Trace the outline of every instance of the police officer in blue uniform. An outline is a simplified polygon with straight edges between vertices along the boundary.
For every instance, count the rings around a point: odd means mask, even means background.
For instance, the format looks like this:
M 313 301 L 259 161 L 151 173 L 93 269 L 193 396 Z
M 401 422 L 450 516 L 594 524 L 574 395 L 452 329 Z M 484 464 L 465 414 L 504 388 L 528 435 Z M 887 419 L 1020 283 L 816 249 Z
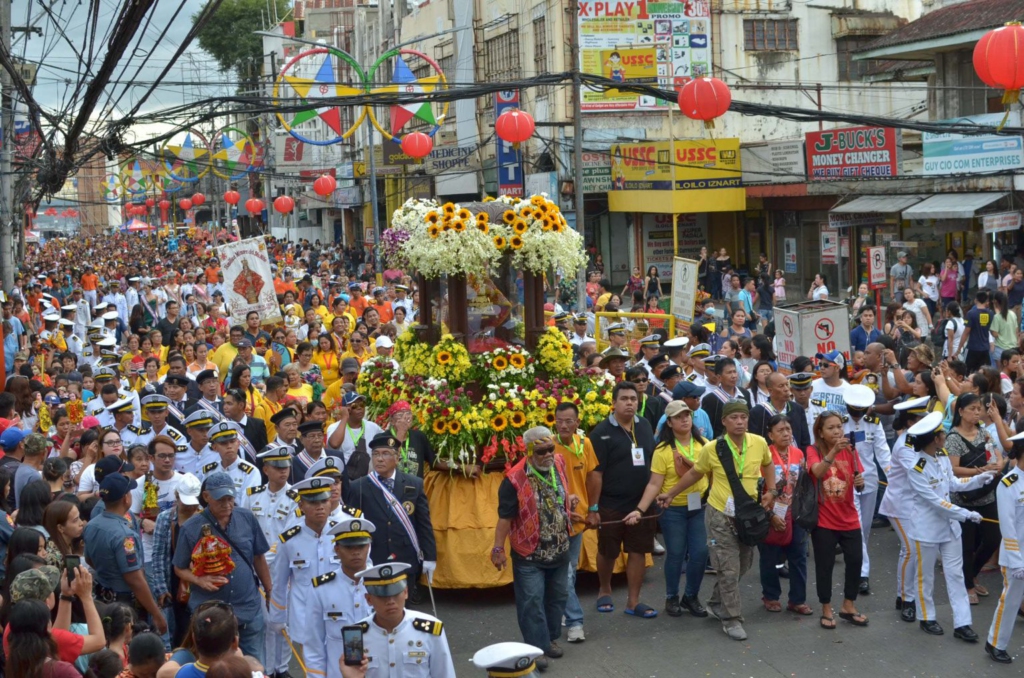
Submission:
M 130 492 L 138 486 L 135 481 L 120 473 L 106 474 L 100 484 L 100 496 L 105 508 L 101 515 L 88 522 L 83 536 L 86 544 L 86 560 L 94 572 L 94 592 L 98 600 L 105 602 L 122 601 L 134 604 L 143 611 L 148 612 L 157 633 L 161 635 L 167 633 L 167 623 L 162 611 L 153 597 L 143 571 L 143 558 L 141 541 L 137 532 L 125 517 L 129 511 L 132 499 Z

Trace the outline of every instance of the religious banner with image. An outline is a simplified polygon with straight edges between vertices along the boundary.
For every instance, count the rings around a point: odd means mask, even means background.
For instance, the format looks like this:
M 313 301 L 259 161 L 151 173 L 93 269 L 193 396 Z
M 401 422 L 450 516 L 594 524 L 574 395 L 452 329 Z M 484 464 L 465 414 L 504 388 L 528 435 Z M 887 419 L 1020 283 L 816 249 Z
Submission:
M 217 246 L 217 254 L 224 274 L 225 288 L 225 299 L 231 324 L 244 325 L 247 314 L 253 311 L 259 313 L 261 325 L 280 323 L 282 319 L 277 302 L 266 244 L 262 238 L 253 238 Z

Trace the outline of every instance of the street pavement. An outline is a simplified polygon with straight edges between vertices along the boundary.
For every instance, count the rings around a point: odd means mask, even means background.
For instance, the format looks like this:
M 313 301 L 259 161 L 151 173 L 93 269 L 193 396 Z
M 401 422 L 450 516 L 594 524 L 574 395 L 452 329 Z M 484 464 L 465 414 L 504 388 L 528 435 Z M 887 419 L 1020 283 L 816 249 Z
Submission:
M 663 557 L 655 557 L 655 565 L 647 570 L 642 600 L 660 611 L 653 621 L 623 615 L 626 594 L 625 575 L 615 576 L 613 596 L 617 611 L 609 614 L 596 613 L 597 575 L 581 572 L 577 586 L 585 613 L 586 642 L 574 645 L 561 640 L 565 657 L 551 661 L 546 677 L 667 677 L 671 676 L 746 677 L 888 676 L 981 678 L 1024 675 L 1024 619 L 1019 619 L 1010 651 L 1016 661 L 1011 666 L 994 664 L 984 651 L 984 642 L 1001 589 L 1001 575 L 997 572 L 982 574 L 980 581 L 992 594 L 973 607 L 974 629 L 982 639 L 977 645 L 954 639 L 952 617 L 941 572 L 937 573 L 935 598 L 939 621 L 947 633 L 941 637 L 928 636 L 916 624 L 902 622 L 894 608 L 898 540 L 889 527 L 874 529 L 871 542 L 872 595 L 857 599 L 858 609 L 869 617 L 869 626 L 861 629 L 838 619 L 834 632 L 819 628 L 820 609 L 814 587 L 813 559 L 809 559 L 808 603 L 815 611 L 814 616 L 803 617 L 786 612 L 769 614 L 762 606 L 756 553 L 753 567 L 741 581 L 747 641 L 739 642 L 729 639 L 714 618 L 670 617 L 664 613 Z M 520 640 L 511 585 L 500 589 L 481 590 L 435 591 L 438 616 L 443 620 L 458 676 L 483 675 L 468 661 L 476 650 L 498 641 Z M 842 598 L 843 562 L 839 555 L 833 577 L 833 603 L 837 611 Z M 700 597 L 705 603 L 714 584 L 714 575 L 705 575 Z M 429 599 L 416 609 L 430 612 Z M 784 607 L 789 583 L 783 580 Z

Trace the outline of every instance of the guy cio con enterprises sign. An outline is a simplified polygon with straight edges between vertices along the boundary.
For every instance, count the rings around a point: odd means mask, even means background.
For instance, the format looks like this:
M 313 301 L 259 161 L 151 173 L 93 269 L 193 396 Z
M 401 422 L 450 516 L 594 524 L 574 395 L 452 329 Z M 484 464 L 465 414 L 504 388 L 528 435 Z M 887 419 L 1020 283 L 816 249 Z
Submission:
M 899 131 L 892 128 L 868 127 L 857 127 L 806 133 L 807 172 L 811 181 L 822 181 L 855 178 L 896 176 L 898 172 L 898 155 L 900 144 Z

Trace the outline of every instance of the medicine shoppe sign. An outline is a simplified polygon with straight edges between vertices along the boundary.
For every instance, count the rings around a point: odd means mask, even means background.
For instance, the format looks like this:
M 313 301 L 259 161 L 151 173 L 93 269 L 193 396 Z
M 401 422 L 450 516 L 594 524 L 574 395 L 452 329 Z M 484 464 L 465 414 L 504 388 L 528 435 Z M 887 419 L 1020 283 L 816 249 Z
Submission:
M 861 178 L 898 176 L 900 144 L 900 132 L 894 128 L 870 127 L 856 127 L 806 133 L 807 172 L 810 181 L 823 181 Z

